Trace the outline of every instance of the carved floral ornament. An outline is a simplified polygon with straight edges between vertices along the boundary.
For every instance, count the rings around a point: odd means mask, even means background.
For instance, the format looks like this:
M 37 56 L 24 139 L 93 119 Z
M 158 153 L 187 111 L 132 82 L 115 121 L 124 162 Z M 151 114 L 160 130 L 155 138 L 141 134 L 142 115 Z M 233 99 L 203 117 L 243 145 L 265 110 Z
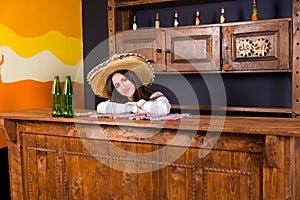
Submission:
M 267 54 L 271 51 L 269 51 L 271 48 L 271 43 L 267 40 L 263 38 L 262 38 L 255 39 L 257 40 L 253 42 L 253 41 L 249 39 L 241 39 L 237 45 L 237 50 L 240 55 L 245 57 L 249 57 L 253 54 L 257 56 L 267 56 Z

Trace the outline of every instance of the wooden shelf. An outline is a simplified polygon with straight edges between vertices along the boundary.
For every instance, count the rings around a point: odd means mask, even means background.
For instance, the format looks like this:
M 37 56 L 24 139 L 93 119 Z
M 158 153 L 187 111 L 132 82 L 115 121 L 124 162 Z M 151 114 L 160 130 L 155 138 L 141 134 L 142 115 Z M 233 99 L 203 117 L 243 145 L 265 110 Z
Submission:
M 219 70 L 211 71 L 179 71 L 181 72 L 173 71 L 161 71 L 155 72 L 155 74 L 160 75 L 168 75 L 185 74 L 240 74 L 247 73 L 247 74 L 251 73 L 255 74 L 256 73 L 292 73 L 292 70 L 290 69 L 286 70 L 259 70 L 253 71 L 255 70 L 249 71 L 217 71 Z
M 255 116 L 255 115 L 260 116 L 279 117 L 277 116 L 284 117 L 288 117 L 286 118 L 292 117 L 292 112 L 291 108 L 275 108 L 255 107 L 239 107 L 227 106 L 229 107 L 223 106 L 206 106 L 186 105 L 178 105 L 172 104 L 174 105 L 171 105 L 172 110 L 176 112 L 178 111 L 196 113 L 208 113 L 210 114 L 211 112 L 223 114 L 237 116 L 235 115 L 248 116 Z
M 154 6 L 159 4 L 159 7 L 170 6 L 176 6 L 194 4 L 199 4 L 210 3 L 223 2 L 227 0 L 202 0 L 198 1 L 194 0 L 128 0 L 126 1 L 121 1 L 113 3 L 110 5 L 109 6 L 116 8 L 127 8 L 132 7 L 143 6 L 147 5 L 146 9 L 147 8 L 148 8 L 154 5 Z
M 114 3 L 113 6 L 116 8 L 129 7 L 134 6 L 138 6 L 148 4 L 146 5 L 150 4 L 165 3 L 170 3 L 175 1 L 173 0 L 150 0 L 152 1 L 146 0 L 138 0 L 134 1 L 126 1 Z

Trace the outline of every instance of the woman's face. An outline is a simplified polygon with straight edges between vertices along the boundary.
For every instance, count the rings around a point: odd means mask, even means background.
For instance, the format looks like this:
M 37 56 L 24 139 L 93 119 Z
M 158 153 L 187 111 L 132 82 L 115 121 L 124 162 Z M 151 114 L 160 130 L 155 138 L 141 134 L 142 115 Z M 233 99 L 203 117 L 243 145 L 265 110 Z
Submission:
M 136 89 L 135 85 L 122 74 L 117 72 L 118 73 L 113 74 L 112 78 L 112 82 L 117 91 L 122 95 L 128 97 L 128 98 L 132 98 L 134 93 Z

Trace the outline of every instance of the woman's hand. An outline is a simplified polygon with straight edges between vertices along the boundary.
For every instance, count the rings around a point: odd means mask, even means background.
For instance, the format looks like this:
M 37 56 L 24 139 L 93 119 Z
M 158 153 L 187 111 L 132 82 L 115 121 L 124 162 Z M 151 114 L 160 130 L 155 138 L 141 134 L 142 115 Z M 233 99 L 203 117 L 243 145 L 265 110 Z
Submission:
M 137 102 L 128 102 L 127 104 L 131 106 L 136 106 L 137 106 L 137 111 L 138 114 L 148 114 L 149 112 L 144 110 L 138 106 L 137 105 Z
M 136 108 L 138 108 L 137 111 L 138 114 L 148 114 L 150 113 L 138 107 Z
M 137 102 L 129 102 L 126 104 L 133 106 L 137 106 Z

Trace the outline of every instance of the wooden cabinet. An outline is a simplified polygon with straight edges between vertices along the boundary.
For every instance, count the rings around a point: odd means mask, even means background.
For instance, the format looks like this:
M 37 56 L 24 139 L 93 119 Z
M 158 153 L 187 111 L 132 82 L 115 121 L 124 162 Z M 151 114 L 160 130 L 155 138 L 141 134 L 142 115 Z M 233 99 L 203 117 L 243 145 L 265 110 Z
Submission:
M 248 22 L 227 24 L 222 27 L 222 45 L 223 69 L 226 71 L 243 71 L 272 70 L 290 70 L 290 64 L 290 19 L 278 19 L 274 20 L 263 20 L 255 22 Z
M 220 133 L 214 131 L 219 129 L 217 124 L 211 125 L 211 116 L 196 116 L 178 121 L 138 121 L 114 119 L 76 118 L 72 119 L 51 117 L 50 109 L 42 109 L 0 114 L 0 118 L 3 120 L 8 142 L 11 188 L 12 199 L 105 199 L 147 199 L 151 200 L 164 199 L 210 200 L 221 199 L 226 200 L 239 199 L 248 200 L 288 199 L 295 200 L 300 199 L 300 191 L 296 186 L 300 184 L 299 173 L 300 142 L 299 119 L 260 118 L 242 117 L 227 117 Z M 219 122 L 220 118 L 214 118 L 215 122 Z
M 262 71 L 273 70 L 290 71 L 290 56 L 291 51 L 290 42 L 290 19 L 275 19 L 271 20 L 264 20 L 252 22 L 245 22 L 231 23 L 219 25 L 202 26 L 192 26 L 172 28 L 156 29 L 148 29 L 132 31 L 125 31 L 116 35 L 116 53 L 133 52 L 141 54 L 147 57 L 153 64 L 155 71 L 174 71 L 183 72 L 204 71 L 208 70 L 213 71 Z M 223 61 L 221 66 L 221 56 Z
M 133 52 L 138 53 L 143 55 L 153 63 L 154 69 L 156 71 L 192 71 L 215 70 L 220 70 L 220 26 L 210 26 L 204 27 L 184 27 L 176 28 L 154 29 L 146 29 L 126 31 L 120 33 L 115 36 L 116 40 L 116 53 Z

